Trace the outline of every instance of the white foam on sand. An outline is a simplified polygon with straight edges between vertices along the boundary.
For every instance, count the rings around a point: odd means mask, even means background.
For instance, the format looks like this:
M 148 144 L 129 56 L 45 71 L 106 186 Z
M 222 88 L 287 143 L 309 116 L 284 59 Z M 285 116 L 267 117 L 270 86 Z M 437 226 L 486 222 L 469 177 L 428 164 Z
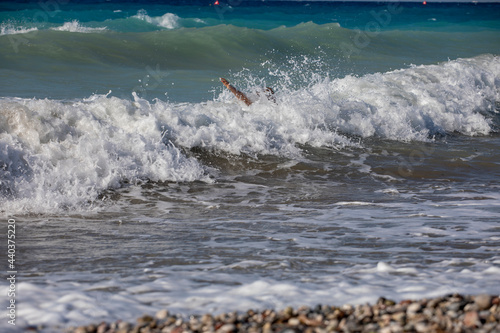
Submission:
M 248 276 L 236 274 L 224 274 L 207 271 L 198 271 L 194 277 L 191 272 L 164 269 L 165 276 L 151 279 L 137 286 L 125 286 L 129 283 L 116 277 L 94 282 L 71 282 L 71 273 L 66 273 L 66 280 L 41 286 L 35 283 L 19 282 L 18 312 L 19 327 L 30 325 L 44 325 L 50 327 L 66 327 L 88 324 L 92 322 L 124 320 L 132 322 L 143 314 L 153 314 L 162 309 L 167 309 L 172 313 L 187 315 L 191 314 L 216 313 L 237 311 L 272 309 L 282 309 L 288 306 L 298 307 L 303 305 L 312 306 L 323 304 L 333 305 L 375 303 L 380 296 L 399 301 L 403 299 L 416 299 L 439 296 L 452 293 L 475 294 L 495 291 L 495 277 L 498 273 L 498 268 L 485 263 L 480 264 L 475 271 L 456 268 L 431 272 L 420 269 L 411 265 L 390 265 L 381 261 L 377 265 L 354 266 L 346 270 L 343 275 L 336 274 L 319 276 L 315 282 L 283 281 L 267 278 L 259 278 L 249 281 Z M 218 283 L 206 284 L 198 284 L 195 280 L 218 281 Z M 119 292 L 107 292 L 106 288 L 119 288 Z M 448 266 L 443 262 L 434 265 Z M 156 275 L 160 277 L 162 272 L 156 271 Z

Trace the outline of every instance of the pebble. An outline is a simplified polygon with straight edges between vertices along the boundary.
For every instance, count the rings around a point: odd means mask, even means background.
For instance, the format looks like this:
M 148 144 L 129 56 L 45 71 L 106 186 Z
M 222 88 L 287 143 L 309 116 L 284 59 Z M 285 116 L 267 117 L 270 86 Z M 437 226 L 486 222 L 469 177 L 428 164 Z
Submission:
M 397 333 L 414 332 L 432 333 L 436 332 L 479 333 L 491 333 L 500 332 L 500 298 L 496 295 L 486 295 L 466 296 L 454 294 L 432 299 L 394 301 L 381 297 L 375 305 L 364 304 L 355 306 L 347 304 L 341 306 L 319 305 L 310 308 L 304 306 L 299 308 L 287 307 L 281 311 L 269 309 L 258 311 L 251 310 L 241 313 L 234 312 L 215 315 L 207 314 L 200 316 L 185 316 L 175 315 L 164 309 L 157 312 L 155 316 L 144 315 L 138 318 L 135 325 L 122 321 L 107 323 L 103 322 L 69 329 L 65 333 L 241 333 L 286 333 L 375 332 Z
M 167 318 L 168 318 L 169 314 L 169 311 L 165 309 L 161 309 L 163 310 L 160 310 L 156 313 L 155 318 L 160 319 L 158 320 L 163 320 Z
M 491 303 L 491 296 L 486 294 L 482 294 L 475 297 L 475 302 L 479 308 L 481 310 L 485 310 L 490 308 L 492 304 Z
M 286 316 L 291 317 L 293 315 L 294 311 L 294 309 L 292 307 L 288 306 L 288 308 L 287 306 L 283 312 Z
M 480 326 L 479 315 L 476 311 L 467 311 L 465 315 L 463 321 L 465 326 L 469 328 Z
M 227 333 L 234 332 L 236 330 L 236 326 L 232 324 L 225 324 L 219 328 L 216 332 L 221 333 Z
M 408 304 L 407 310 L 407 312 L 406 310 L 408 316 L 413 316 L 420 311 L 422 307 L 421 304 L 417 303 L 413 303 L 409 305 Z

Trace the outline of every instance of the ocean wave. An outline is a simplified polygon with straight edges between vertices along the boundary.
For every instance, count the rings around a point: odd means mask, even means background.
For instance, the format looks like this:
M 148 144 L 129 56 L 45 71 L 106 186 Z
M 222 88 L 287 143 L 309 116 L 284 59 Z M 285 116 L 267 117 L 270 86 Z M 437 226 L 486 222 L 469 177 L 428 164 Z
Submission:
M 310 57 L 323 57 L 323 62 L 331 62 L 329 72 L 345 75 L 351 66 L 366 67 L 366 72 L 388 68 L 400 68 L 410 61 L 418 63 L 431 63 L 437 60 L 442 61 L 451 58 L 447 46 L 453 47 L 457 56 L 466 57 L 487 53 L 495 53 L 494 43 L 484 43 L 484 39 L 498 40 L 496 32 L 471 33 L 458 36 L 463 39 L 459 48 L 448 33 L 411 32 L 393 31 L 380 33 L 376 38 L 363 40 L 361 44 L 356 42 L 360 32 L 344 28 L 335 23 L 319 25 L 312 22 L 307 22 L 291 27 L 284 27 L 268 30 L 244 28 L 231 25 L 223 25 L 178 29 L 178 21 L 175 15 L 166 14 L 154 19 L 166 27 L 162 30 L 139 33 L 129 32 L 117 32 L 114 25 L 119 24 L 118 20 L 106 23 L 106 28 L 90 26 L 75 20 L 54 28 L 55 30 L 39 30 L 34 38 L 33 34 L 26 36 L 0 38 L 0 45 L 5 55 L 14 58 L 18 57 L 17 51 L 29 42 L 29 52 L 21 53 L 25 58 L 23 64 L 38 64 L 40 58 L 71 66 L 90 61 L 103 64 L 132 66 L 144 68 L 145 53 L 149 64 L 158 65 L 163 69 L 228 69 L 256 67 L 263 61 L 286 62 L 287 58 L 302 55 Z M 399 45 L 402 39 L 410 47 L 394 49 L 395 45 Z M 65 49 L 63 57 L 51 49 Z M 63 30 L 70 33 L 61 35 L 56 30 Z M 97 34 L 80 34 L 83 32 L 102 32 Z M 19 30 L 18 33 L 29 33 L 29 30 Z M 415 55 L 414 50 L 426 50 Z M 135 19 L 139 25 L 146 21 Z M 106 52 L 94 52 L 97 48 Z M 384 68 L 376 67 L 382 63 Z
M 96 95 L 88 99 L 71 102 L 48 100 L 6 98 L 0 99 L 0 194 L 5 202 L 0 210 L 10 212 L 55 212 L 65 210 L 93 209 L 99 205 L 98 196 L 104 191 L 122 186 L 124 182 L 136 182 L 144 180 L 163 181 L 210 181 L 201 165 L 195 160 L 186 156 L 169 141 L 164 140 L 163 129 L 154 115 L 146 113 L 143 109 L 128 101 Z
M 25 62 L 38 64 L 40 57 L 60 63 L 63 61 L 70 66 L 91 60 L 100 63 L 115 65 L 119 64 L 144 67 L 144 54 L 148 55 L 148 62 L 159 65 L 162 69 L 186 69 L 214 67 L 218 68 L 239 67 L 244 63 L 257 65 L 272 50 L 284 56 L 292 52 L 309 54 L 314 53 L 323 45 L 323 49 L 336 48 L 340 56 L 339 50 L 333 43 L 345 37 L 338 37 L 330 41 L 328 39 L 336 34 L 342 34 L 343 30 L 335 23 L 315 30 L 316 25 L 305 24 L 294 28 L 277 29 L 272 31 L 242 28 L 229 25 L 223 25 L 200 28 L 189 28 L 138 33 L 117 33 L 112 26 L 106 28 L 89 28 L 76 21 L 68 22 L 54 30 L 39 30 L 35 38 L 28 36 L 14 40 L 16 47 L 12 47 L 12 39 L 0 39 L 0 46 L 15 59 L 18 55 L 18 44 L 22 47 L 29 40 L 30 49 Z M 82 32 L 103 32 L 89 36 L 76 36 L 72 34 Z M 47 51 L 54 49 L 65 49 L 64 58 L 58 52 Z M 72 32 L 61 35 L 57 30 L 62 30 Z M 96 53 L 94 49 L 101 49 L 107 51 Z M 317 37 L 316 41 L 311 41 L 312 37 Z
M 382 73 L 371 74 L 360 77 L 350 75 L 343 78 L 328 80 L 298 91 L 287 97 L 285 101 L 291 109 L 305 105 L 322 116 L 325 124 L 342 132 L 362 137 L 379 137 L 387 139 L 404 141 L 421 140 L 456 132 L 466 135 L 486 135 L 497 130 L 500 123 L 498 104 L 500 97 L 500 58 L 491 54 L 472 58 L 454 60 L 435 65 L 423 65 Z
M 434 65 L 424 65 L 382 73 L 333 79 L 318 76 L 306 86 L 298 88 L 287 86 L 291 75 L 304 72 L 304 61 L 286 64 L 289 68 L 276 82 L 276 103 L 252 92 L 264 88 L 265 84 L 244 73 L 235 79 L 238 85 L 248 84 L 245 90 L 254 103 L 247 107 L 226 90 L 212 100 L 200 103 L 172 103 L 161 100 L 150 102 L 133 94 L 133 100 L 101 95 L 74 101 L 9 98 L 0 98 L 0 195 L 8 200 L 2 211 L 54 211 L 58 209 L 92 209 L 103 192 L 121 186 L 125 183 L 147 180 L 158 181 L 210 181 L 210 172 L 202 162 L 184 153 L 194 148 L 231 155 L 259 156 L 273 155 L 290 159 L 302 158 L 304 146 L 340 149 L 350 146 L 364 146 L 363 138 L 404 141 L 432 141 L 435 137 L 455 133 L 472 136 L 489 134 L 500 129 L 500 58 L 492 55 L 456 60 Z
M 133 17 L 146 22 L 163 28 L 170 29 L 175 29 L 180 27 L 180 17 L 175 14 L 171 13 L 167 13 L 161 16 L 157 17 L 152 17 L 148 15 L 146 10 L 142 9 Z
M 459 59 L 434 65 L 424 65 L 380 73 L 331 79 L 317 75 L 306 78 L 304 69 L 311 60 L 304 59 L 291 61 L 283 65 L 287 70 L 269 69 L 276 77 L 276 103 L 250 92 L 265 88 L 266 84 L 245 71 L 242 75 L 235 75 L 235 80 L 255 102 L 248 107 L 237 101 L 231 93 L 224 91 L 212 104 L 178 105 L 174 111 L 179 122 L 168 124 L 174 141 L 186 147 L 203 146 L 233 153 L 293 155 L 297 153 L 297 145 L 340 148 L 355 145 L 359 138 L 380 138 L 385 140 L 412 141 L 428 141 L 452 133 L 473 136 L 490 134 L 498 130 L 500 123 L 500 56 L 484 55 L 475 58 Z M 289 84 L 301 78 L 308 80 L 308 85 L 297 88 Z M 154 107 L 164 112 L 173 112 L 158 102 Z
M 35 27 L 29 28 L 21 26 L 15 26 L 12 24 L 6 23 L 4 23 L 0 25 L 0 36 L 9 35 L 20 34 L 24 34 L 39 30 Z
M 91 27 L 86 27 L 82 25 L 81 24 L 78 20 L 74 20 L 70 22 L 65 22 L 62 26 L 50 28 L 53 30 L 80 33 L 88 33 L 99 32 L 103 31 L 107 29 L 106 27 L 99 27 L 95 28 Z
M 303 76 L 306 60 L 287 62 L 288 70 L 273 74 L 282 76 L 276 79 L 276 103 L 254 93 L 267 85 L 245 72 L 239 77 L 235 75 L 235 81 L 255 102 L 248 107 L 238 101 L 227 89 L 213 101 L 205 103 L 172 104 L 159 101 L 150 105 L 150 112 L 163 116 L 170 140 L 180 146 L 191 148 L 198 147 L 223 151 L 233 154 L 246 154 L 250 155 L 269 154 L 294 158 L 302 153 L 298 147 L 303 145 L 341 149 L 346 146 L 356 146 L 361 138 L 370 138 L 408 142 L 413 141 L 431 141 L 454 132 L 470 136 L 487 135 L 498 130 L 500 123 L 500 113 L 498 109 L 500 98 L 500 58 L 491 54 L 473 58 L 456 60 L 434 65 L 424 65 L 381 73 L 332 79 L 318 75 L 310 78 L 307 85 L 297 88 L 288 86 L 294 75 Z

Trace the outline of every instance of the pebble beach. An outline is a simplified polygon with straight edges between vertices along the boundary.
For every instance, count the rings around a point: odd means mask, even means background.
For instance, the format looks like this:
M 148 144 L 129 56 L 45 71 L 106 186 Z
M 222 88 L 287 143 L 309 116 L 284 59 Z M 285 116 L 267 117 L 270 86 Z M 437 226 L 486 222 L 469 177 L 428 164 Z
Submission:
M 500 296 L 484 294 L 472 296 L 455 294 L 430 299 L 394 301 L 380 297 L 376 304 L 331 306 L 332 305 L 318 305 L 314 307 L 285 308 L 279 311 L 269 309 L 261 311 L 249 310 L 243 313 L 232 312 L 215 315 L 210 314 L 187 316 L 172 315 L 167 309 L 158 311 L 155 315 L 143 315 L 134 323 L 122 321 L 96 323 L 69 329 L 67 333 L 160 333 L 216 332 L 220 333 L 241 332 L 261 332 L 265 333 L 278 332 L 284 333 L 305 332 L 317 333 L 330 332 L 381 332 L 385 333 L 408 332 L 500 332 Z

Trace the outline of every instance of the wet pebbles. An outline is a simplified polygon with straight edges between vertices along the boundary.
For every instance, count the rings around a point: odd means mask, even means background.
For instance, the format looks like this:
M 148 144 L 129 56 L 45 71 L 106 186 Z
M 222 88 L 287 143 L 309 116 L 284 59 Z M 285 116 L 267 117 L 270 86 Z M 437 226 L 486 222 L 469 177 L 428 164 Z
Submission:
M 381 297 L 375 305 L 349 305 L 337 306 L 319 305 L 313 308 L 306 307 L 294 308 L 288 307 L 280 311 L 271 310 L 257 311 L 249 310 L 244 313 L 229 313 L 186 317 L 174 315 L 165 310 L 161 310 L 154 316 L 145 315 L 137 319 L 136 323 L 129 323 L 121 321 L 89 325 L 71 329 L 67 332 L 76 333 L 185 333 L 208 332 L 221 333 L 242 332 L 283 333 L 306 332 L 316 333 L 331 332 L 457 332 L 500 332 L 500 297 L 488 295 L 466 296 L 455 294 L 431 299 L 413 300 L 404 300 L 398 303 Z

